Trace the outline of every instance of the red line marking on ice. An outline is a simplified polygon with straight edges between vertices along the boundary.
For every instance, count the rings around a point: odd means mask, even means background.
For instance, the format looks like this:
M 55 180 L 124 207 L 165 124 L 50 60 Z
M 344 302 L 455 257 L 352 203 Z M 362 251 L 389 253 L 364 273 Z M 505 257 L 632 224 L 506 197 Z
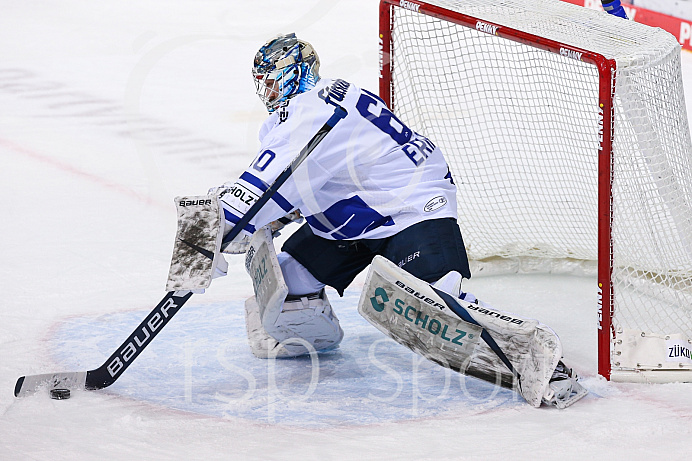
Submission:
M 6 139 L 0 138 L 0 146 L 29 157 L 33 159 L 52 166 L 60 170 L 71 174 L 110 190 L 126 195 L 139 201 L 151 206 L 164 207 L 160 202 L 154 200 L 150 197 L 142 195 L 122 185 L 118 184 L 96 175 L 79 169 L 67 163 L 55 159 L 48 156 L 16 144 Z

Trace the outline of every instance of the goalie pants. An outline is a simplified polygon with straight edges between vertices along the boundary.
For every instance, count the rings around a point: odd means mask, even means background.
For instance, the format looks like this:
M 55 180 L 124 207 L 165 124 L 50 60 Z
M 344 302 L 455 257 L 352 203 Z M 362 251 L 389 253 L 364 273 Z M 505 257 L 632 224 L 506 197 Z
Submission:
M 318 281 L 334 288 L 342 297 L 344 291 L 357 275 L 368 266 L 376 255 L 382 256 L 418 278 L 431 283 L 439 279 L 450 271 L 457 271 L 465 278 L 471 278 L 467 256 L 460 231 L 456 220 L 451 217 L 420 222 L 409 227 L 390 237 L 379 239 L 341 240 L 330 240 L 314 235 L 307 223 L 298 229 L 282 246 L 282 250 L 288 253 L 308 270 Z

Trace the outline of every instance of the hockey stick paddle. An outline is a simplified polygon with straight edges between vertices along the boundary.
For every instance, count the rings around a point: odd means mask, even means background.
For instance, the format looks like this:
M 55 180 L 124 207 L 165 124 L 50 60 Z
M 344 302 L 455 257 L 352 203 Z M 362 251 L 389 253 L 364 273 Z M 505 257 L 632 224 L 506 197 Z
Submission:
M 23 376 L 17 380 L 14 391 L 15 397 L 23 397 L 34 393 L 47 384 L 52 388 L 97 390 L 112 385 L 151 341 L 165 326 L 191 296 L 193 292 L 187 291 L 167 292 L 160 302 L 148 315 L 133 332 L 99 368 L 93 370 L 78 372 L 69 372 Z M 221 248 L 226 248 L 232 241 L 317 146 L 338 122 L 347 115 L 347 110 L 337 105 L 334 113 L 310 140 L 286 169 L 279 175 L 275 181 L 250 208 L 229 233 L 224 238 Z

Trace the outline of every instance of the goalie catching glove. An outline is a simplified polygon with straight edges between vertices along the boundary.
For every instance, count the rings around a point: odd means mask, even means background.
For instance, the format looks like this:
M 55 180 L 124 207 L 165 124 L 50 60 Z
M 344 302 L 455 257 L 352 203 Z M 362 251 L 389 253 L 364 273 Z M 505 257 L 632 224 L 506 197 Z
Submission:
M 221 186 L 209 189 L 209 195 L 217 197 L 222 208 L 224 216 L 224 225 L 223 236 L 227 235 L 244 214 L 246 213 L 258 197 L 242 183 L 239 181 L 232 184 L 228 183 Z M 238 235 L 223 251 L 223 253 L 232 254 L 244 254 L 247 250 L 252 236 L 254 232 L 253 226 L 246 226 Z M 277 220 L 273 221 L 269 224 L 273 237 L 279 236 L 281 230 L 288 224 L 292 222 L 302 222 L 302 217 L 299 210 L 293 210 Z

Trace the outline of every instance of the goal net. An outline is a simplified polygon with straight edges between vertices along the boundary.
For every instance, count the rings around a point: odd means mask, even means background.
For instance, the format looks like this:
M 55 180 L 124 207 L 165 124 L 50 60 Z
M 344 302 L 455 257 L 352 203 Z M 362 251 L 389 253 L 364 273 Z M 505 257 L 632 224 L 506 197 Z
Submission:
M 690 356 L 692 332 L 692 153 L 683 91 L 679 44 L 668 32 L 556 0 L 436 0 L 426 1 L 382 0 L 380 8 L 381 71 L 380 95 L 402 121 L 438 144 L 444 151 L 457 186 L 461 229 L 470 259 L 488 265 L 476 266 L 555 271 L 572 268 L 597 274 L 598 285 L 599 373 L 610 379 L 642 381 L 691 380 L 692 372 Z

